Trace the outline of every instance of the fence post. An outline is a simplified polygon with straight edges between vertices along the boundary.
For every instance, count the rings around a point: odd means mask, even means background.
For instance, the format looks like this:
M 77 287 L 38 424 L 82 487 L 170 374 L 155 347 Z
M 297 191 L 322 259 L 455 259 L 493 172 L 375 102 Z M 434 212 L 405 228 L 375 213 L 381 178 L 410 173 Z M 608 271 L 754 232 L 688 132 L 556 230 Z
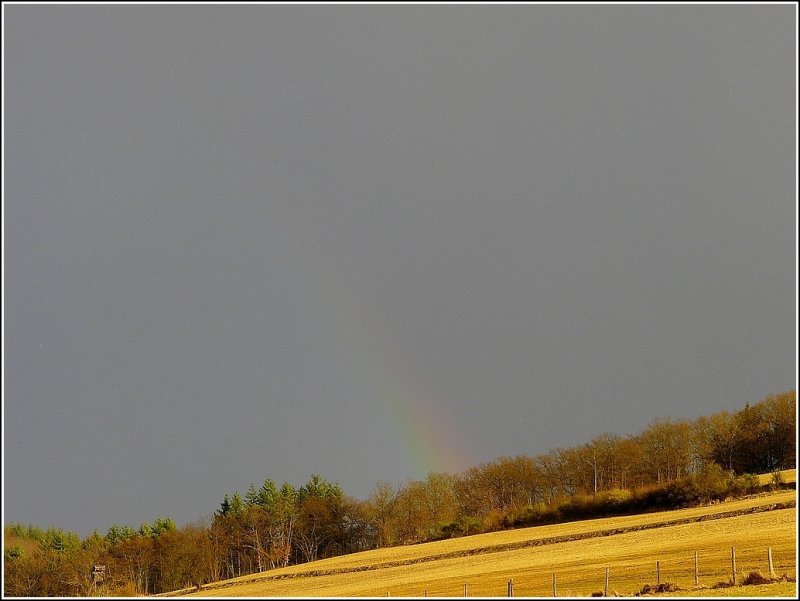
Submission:
M 513 584 L 513 580 L 509 578 L 508 585 L 508 597 L 513 597 L 514 595 Z
M 772 551 L 771 547 L 768 547 L 768 561 L 769 575 L 771 578 L 775 576 L 774 571 L 773 564 Z
M 736 570 L 735 547 L 731 546 L 731 562 L 732 578 L 732 582 L 735 586 L 737 583 Z
M 604 592 L 604 596 L 608 596 L 609 576 L 609 567 L 605 567 L 605 577 Z
M 468 585 L 466 582 L 464 585 L 464 597 L 467 597 L 468 595 Z
M 552 583 L 553 593 L 553 597 L 557 597 L 557 577 L 555 573 L 553 573 Z
M 657 559 L 656 564 L 657 580 L 657 584 L 661 584 L 660 562 Z
M 698 559 L 698 553 L 696 550 L 694 553 L 694 582 L 695 586 L 699 586 L 699 582 Z

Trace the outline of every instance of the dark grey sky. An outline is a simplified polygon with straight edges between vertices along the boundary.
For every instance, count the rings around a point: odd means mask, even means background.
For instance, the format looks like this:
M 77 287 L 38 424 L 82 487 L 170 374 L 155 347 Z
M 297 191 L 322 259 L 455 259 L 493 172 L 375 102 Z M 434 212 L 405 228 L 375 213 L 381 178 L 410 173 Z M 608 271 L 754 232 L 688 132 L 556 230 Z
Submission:
M 181 524 L 211 513 L 224 495 L 270 478 L 302 485 L 315 471 L 363 499 L 377 481 L 401 482 L 437 470 L 455 471 L 499 457 L 582 443 L 603 432 L 637 433 L 656 417 L 690 417 L 742 406 L 796 385 L 795 5 L 252 6 L 4 5 L 4 519 L 88 531 L 172 516 Z

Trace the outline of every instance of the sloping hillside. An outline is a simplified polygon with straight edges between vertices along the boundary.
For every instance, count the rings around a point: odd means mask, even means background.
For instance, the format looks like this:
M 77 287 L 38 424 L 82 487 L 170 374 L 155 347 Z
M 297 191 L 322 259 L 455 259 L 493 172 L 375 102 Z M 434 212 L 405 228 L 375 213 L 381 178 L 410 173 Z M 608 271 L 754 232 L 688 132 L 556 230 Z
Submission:
M 201 590 L 177 591 L 166 595 L 247 596 L 463 596 L 465 591 L 471 596 L 505 596 L 511 578 L 516 596 L 552 596 L 554 573 L 558 595 L 589 595 L 605 587 L 605 570 L 609 567 L 609 591 L 628 595 L 657 580 L 656 565 L 658 561 L 662 581 L 674 582 L 682 588 L 694 587 L 694 552 L 698 553 L 699 583 L 709 585 L 729 579 L 731 547 L 736 549 L 737 571 L 767 570 L 767 548 L 771 546 L 776 573 L 794 575 L 796 542 L 796 492 L 787 491 L 703 507 L 633 516 L 599 519 L 499 532 L 411 546 L 382 549 L 308 563 L 204 586 Z

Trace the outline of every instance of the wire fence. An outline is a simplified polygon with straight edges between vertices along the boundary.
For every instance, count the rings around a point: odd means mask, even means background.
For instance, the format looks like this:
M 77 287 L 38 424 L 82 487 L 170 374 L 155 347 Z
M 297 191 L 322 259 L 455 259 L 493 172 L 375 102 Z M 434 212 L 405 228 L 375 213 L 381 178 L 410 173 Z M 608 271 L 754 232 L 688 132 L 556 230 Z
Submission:
M 395 590 L 387 590 L 386 596 L 403 597 L 555 597 L 635 595 L 647 587 L 654 593 L 660 585 L 662 592 L 708 588 L 724 585 L 744 584 L 753 579 L 774 580 L 796 578 L 796 556 L 790 552 L 775 553 L 772 547 L 730 547 L 726 548 L 699 548 L 680 555 L 670 554 L 668 558 L 609 562 L 606 566 L 599 559 L 596 563 L 556 568 L 548 572 L 527 572 L 510 575 L 489 575 L 457 582 L 452 579 L 418 585 L 416 591 L 410 584 Z

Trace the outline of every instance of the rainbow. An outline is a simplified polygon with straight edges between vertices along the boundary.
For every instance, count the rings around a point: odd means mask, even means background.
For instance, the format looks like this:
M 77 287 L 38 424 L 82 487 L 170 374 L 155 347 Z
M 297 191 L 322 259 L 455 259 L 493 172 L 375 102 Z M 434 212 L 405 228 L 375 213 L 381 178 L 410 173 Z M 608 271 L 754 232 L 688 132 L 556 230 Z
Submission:
M 388 414 L 394 422 L 405 445 L 410 459 L 420 473 L 441 472 L 455 473 L 463 470 L 470 464 L 462 442 L 464 438 L 456 431 L 455 420 L 444 415 L 441 410 L 441 404 L 403 370 L 402 364 L 387 352 L 376 354 L 382 361 L 381 376 L 379 391 Z
M 458 473 L 473 464 L 464 444 L 466 438 L 458 433 L 457 420 L 444 414 L 441 403 L 426 388 L 422 382 L 414 378 L 392 350 L 391 341 L 381 340 L 379 334 L 380 330 L 363 305 L 352 298 L 352 291 L 344 289 L 342 278 L 334 278 L 329 274 L 316 282 L 322 288 L 313 303 L 324 316 L 322 323 L 333 328 L 329 335 L 335 336 L 343 350 L 350 353 L 353 366 L 348 376 L 367 384 L 384 419 L 392 424 L 406 450 L 407 459 L 417 472 L 416 477 L 423 477 L 431 472 Z

